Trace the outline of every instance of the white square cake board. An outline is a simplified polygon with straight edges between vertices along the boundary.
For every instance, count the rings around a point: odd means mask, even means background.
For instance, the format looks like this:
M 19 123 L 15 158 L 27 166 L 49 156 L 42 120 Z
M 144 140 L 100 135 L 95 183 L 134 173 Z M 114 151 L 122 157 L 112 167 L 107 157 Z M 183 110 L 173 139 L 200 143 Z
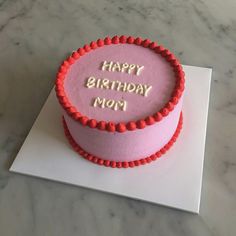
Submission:
M 212 70 L 207 68 L 203 68 L 191 66 L 184 66 L 184 70 L 186 75 L 186 84 L 185 97 L 183 107 L 183 115 L 184 119 L 183 128 L 177 141 L 173 147 L 163 156 L 150 164 L 138 167 L 125 169 L 110 168 L 97 165 L 79 157 L 72 149 L 64 135 L 62 124 L 61 111 L 53 89 L 34 124 L 9 171 L 11 171 L 57 181 L 107 192 L 163 205 L 196 213 L 199 213 L 202 178 L 208 109 L 210 88 L 210 83 Z

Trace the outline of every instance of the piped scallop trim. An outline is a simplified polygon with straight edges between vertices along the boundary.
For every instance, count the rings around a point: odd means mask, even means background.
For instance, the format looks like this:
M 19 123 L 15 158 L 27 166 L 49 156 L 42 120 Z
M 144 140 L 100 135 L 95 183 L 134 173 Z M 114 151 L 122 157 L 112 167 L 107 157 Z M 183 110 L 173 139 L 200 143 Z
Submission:
M 183 117 L 182 112 L 181 112 L 178 124 L 174 134 L 167 144 L 158 151 L 150 156 L 138 160 L 132 161 L 127 162 L 125 161 L 120 162 L 116 161 L 105 160 L 96 156 L 90 154 L 81 148 L 75 141 L 70 133 L 65 120 L 63 116 L 63 121 L 64 131 L 67 138 L 69 142 L 73 149 L 85 159 L 99 165 L 102 165 L 107 167 L 118 168 L 126 168 L 130 167 L 130 168 L 138 166 L 147 164 L 158 159 L 170 149 L 176 141 L 179 135 L 182 128 L 183 122 Z
M 162 120 L 164 118 L 173 110 L 178 103 L 181 97 L 184 90 L 185 79 L 185 75 L 182 68 L 181 64 L 179 62 L 171 52 L 155 42 L 151 42 L 148 38 L 144 40 L 139 37 L 135 38 L 131 36 L 128 37 L 123 35 L 121 36 L 114 36 L 113 38 L 107 37 L 104 39 L 99 39 L 90 43 L 89 45 L 85 44 L 83 48 L 79 48 L 78 50 L 73 52 L 61 65 L 58 71 L 56 80 L 55 85 L 56 94 L 59 102 L 65 110 L 69 116 L 70 116 L 76 121 L 85 126 L 92 128 L 96 128 L 100 130 L 111 132 L 121 132 L 132 131 L 138 129 L 144 129 L 144 128 Z M 126 123 L 115 123 L 111 121 L 98 121 L 95 119 L 90 118 L 80 113 L 70 102 L 65 92 L 64 87 L 64 82 L 67 73 L 70 67 L 85 54 L 100 47 L 113 44 L 126 44 L 124 43 L 137 45 L 154 50 L 158 54 L 159 54 L 169 63 L 173 70 L 175 74 L 176 83 L 170 99 L 163 107 L 163 108 L 149 116 L 139 120 L 135 121 L 130 121 Z

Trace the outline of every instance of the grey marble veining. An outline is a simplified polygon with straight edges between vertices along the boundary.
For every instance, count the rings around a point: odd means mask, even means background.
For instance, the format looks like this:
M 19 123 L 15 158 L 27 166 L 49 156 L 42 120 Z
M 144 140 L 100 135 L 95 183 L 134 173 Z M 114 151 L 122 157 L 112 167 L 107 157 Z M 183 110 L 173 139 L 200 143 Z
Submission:
M 71 1 L 53 0 L 49 1 L 37 0 L 0 0 L 0 164 L 0 236 L 31 235 L 41 236 L 46 235 L 157 235 L 226 235 L 232 236 L 236 234 L 236 120 L 236 0 L 219 1 L 168 0 L 131 0 L 127 1 L 101 0 Z M 85 43 L 108 34 L 129 34 L 158 40 L 162 44 L 174 51 L 184 64 L 213 67 L 213 75 L 209 115 L 201 206 L 200 215 L 195 215 L 163 207 L 82 188 L 74 187 L 49 181 L 9 173 L 8 169 L 48 95 L 53 85 L 54 77 L 59 63 L 69 52 Z

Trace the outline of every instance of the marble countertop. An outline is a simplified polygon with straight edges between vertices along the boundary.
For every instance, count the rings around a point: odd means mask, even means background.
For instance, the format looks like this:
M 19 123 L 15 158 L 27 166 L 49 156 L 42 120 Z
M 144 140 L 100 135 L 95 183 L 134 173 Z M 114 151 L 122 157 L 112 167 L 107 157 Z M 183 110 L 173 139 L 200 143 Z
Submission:
M 0 0 L 0 7 L 0 131 L 0 235 L 4 236 L 81 235 L 182 235 L 223 235 L 232 236 L 236 235 L 236 120 L 236 3 L 232 0 L 223 1 L 165 0 L 138 0 L 120 1 L 108 0 L 64 1 L 22 0 L 18 1 Z M 90 41 L 109 34 L 128 34 L 154 39 L 171 49 L 181 60 L 183 64 L 194 65 L 213 68 L 213 74 L 210 103 L 201 204 L 200 216 L 151 204 L 91 190 L 10 173 L 8 170 L 48 95 L 52 87 L 58 65 L 69 52 Z

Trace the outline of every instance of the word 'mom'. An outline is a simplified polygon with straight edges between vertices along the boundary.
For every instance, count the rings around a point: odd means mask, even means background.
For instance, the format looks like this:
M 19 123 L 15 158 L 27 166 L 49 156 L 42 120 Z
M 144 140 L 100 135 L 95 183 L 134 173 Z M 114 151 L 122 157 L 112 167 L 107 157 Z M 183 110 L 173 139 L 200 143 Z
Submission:
M 127 103 L 125 100 L 118 100 L 118 101 L 113 99 L 109 99 L 97 97 L 93 100 L 92 106 L 94 107 L 105 108 L 109 108 L 113 110 L 118 111 L 116 110 L 126 111 Z

